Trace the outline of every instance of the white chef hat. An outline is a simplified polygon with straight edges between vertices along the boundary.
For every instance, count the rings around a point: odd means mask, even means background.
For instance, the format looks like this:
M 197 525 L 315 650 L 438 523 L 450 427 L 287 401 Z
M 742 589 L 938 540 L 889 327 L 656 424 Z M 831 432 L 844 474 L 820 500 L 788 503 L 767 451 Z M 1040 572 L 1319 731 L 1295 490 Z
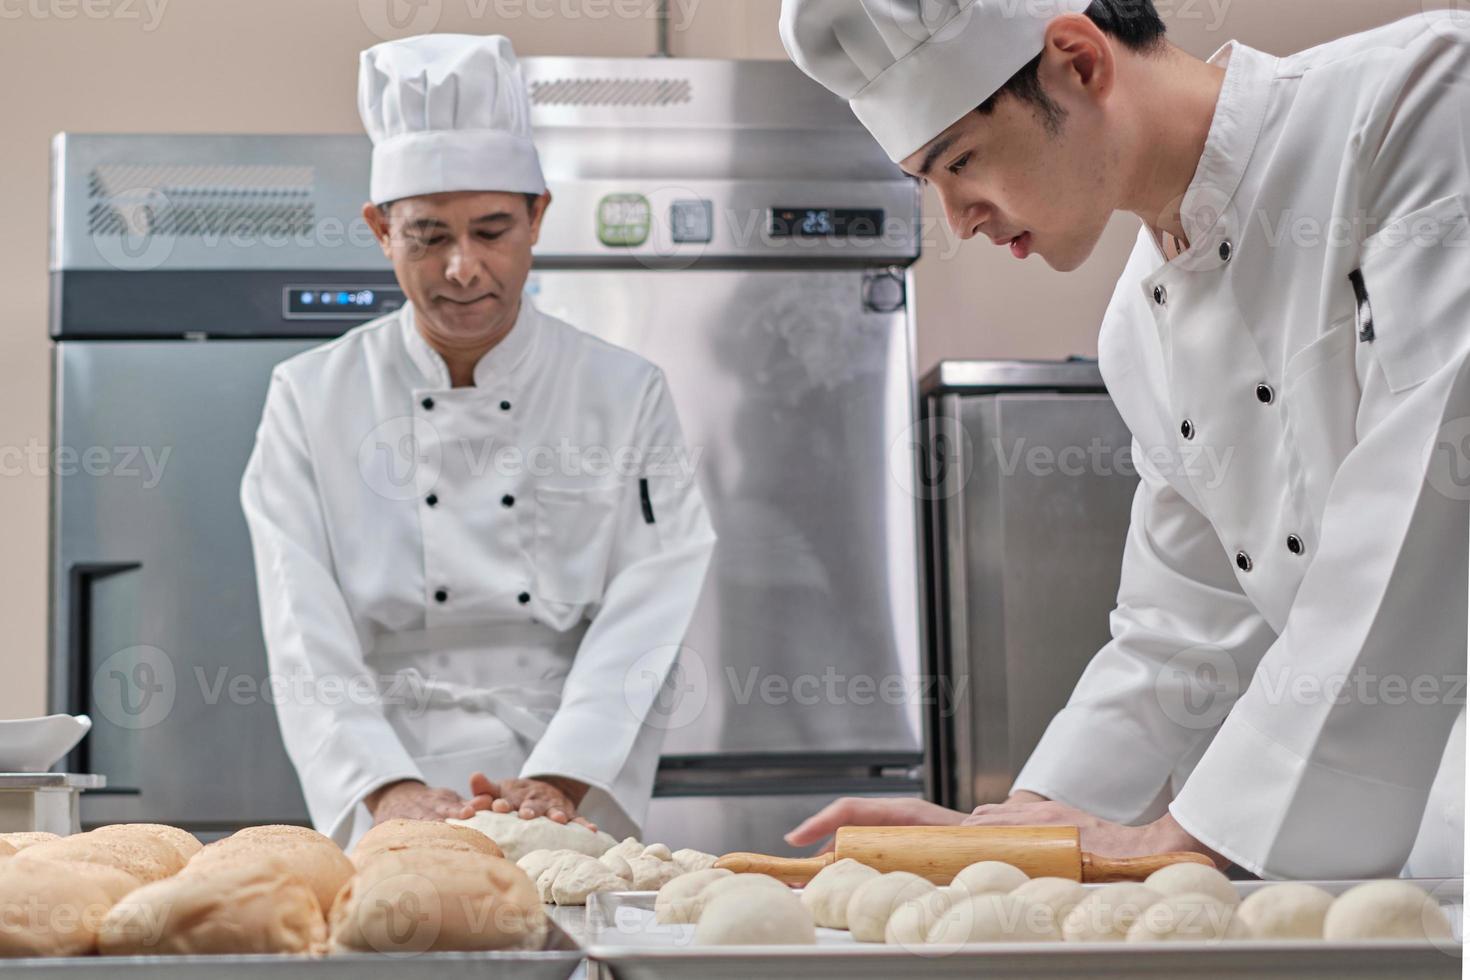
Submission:
M 358 98 L 361 119 L 373 142 L 370 199 L 379 204 L 407 197 L 450 191 L 494 191 L 542 193 L 546 186 L 531 134 L 529 97 L 510 40 L 503 36 L 429 34 L 381 43 L 361 53 Z
M 995 93 L 1016 73 L 1043 50 L 1045 26 L 1058 15 L 1084 12 L 1093 0 L 783 0 L 779 30 L 785 48 L 800 69 L 849 102 L 854 112 L 895 162 L 912 154 Z

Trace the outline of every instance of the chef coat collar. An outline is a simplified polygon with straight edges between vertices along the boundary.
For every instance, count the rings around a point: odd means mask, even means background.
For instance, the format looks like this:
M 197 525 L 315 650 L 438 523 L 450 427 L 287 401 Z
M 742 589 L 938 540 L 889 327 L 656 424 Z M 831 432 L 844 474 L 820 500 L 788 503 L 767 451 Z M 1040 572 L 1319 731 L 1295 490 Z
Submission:
M 535 343 L 539 314 L 529 294 L 523 292 L 517 319 L 509 333 L 480 359 L 473 370 L 476 387 L 488 387 L 492 381 L 512 375 L 526 358 Z M 412 302 L 402 307 L 400 316 L 404 340 L 410 358 L 426 381 L 429 388 L 448 389 L 452 386 L 449 370 L 442 356 L 431 346 L 417 329 Z

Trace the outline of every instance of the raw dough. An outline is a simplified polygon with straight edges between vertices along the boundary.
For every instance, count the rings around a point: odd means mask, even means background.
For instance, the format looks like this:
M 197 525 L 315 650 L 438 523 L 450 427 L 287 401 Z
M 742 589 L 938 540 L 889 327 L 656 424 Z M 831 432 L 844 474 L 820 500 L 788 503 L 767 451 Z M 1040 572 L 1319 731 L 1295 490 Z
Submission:
M 124 835 L 135 834 L 143 834 L 157 838 L 174 847 L 186 862 L 201 850 L 203 845 L 194 835 L 180 828 L 162 824 L 140 823 L 138 824 L 118 824 L 103 826 L 92 832 L 98 834 L 120 833 Z
M 610 851 L 596 859 L 616 874 L 623 878 L 631 887 L 634 877 L 634 873 L 628 859 L 621 854 Z
M 333 949 L 369 952 L 414 953 L 428 951 L 474 951 L 533 947 L 541 942 L 546 926 L 546 914 L 527 875 L 507 860 L 481 854 L 424 850 L 386 854 L 365 866 L 343 892 L 332 913 L 331 934 Z
M 689 923 L 695 922 L 697 909 L 694 900 L 705 887 L 719 879 L 733 877 L 733 872 L 726 869 L 710 868 L 687 873 L 674 878 L 660 888 L 655 900 L 655 921 L 668 924 Z
M 1061 927 L 1064 940 L 1071 942 L 1122 942 L 1132 925 L 1147 908 L 1162 900 L 1164 896 L 1143 885 L 1134 883 L 1113 883 L 1092 890 L 1063 918 Z
M 966 900 L 971 896 L 961 888 L 950 886 L 940 888 L 922 897 L 908 901 L 894 910 L 885 928 L 884 943 L 911 947 L 926 943 L 928 934 L 938 920 L 957 901 Z
M 1034 942 L 1057 941 L 1061 939 L 1052 910 L 1046 906 L 1026 902 L 1008 894 L 988 893 L 954 903 L 938 920 L 928 933 L 927 942 L 931 944 L 951 944 L 997 942 Z
M 478 852 L 497 857 L 505 856 L 500 848 L 484 834 L 470 828 L 451 825 L 441 820 L 423 820 L 393 819 L 373 826 L 358 840 L 351 853 L 351 861 L 360 868 L 364 862 L 383 852 L 425 847 L 464 852 Z
M 853 859 L 841 859 L 824 868 L 807 883 L 801 894 L 801 902 L 810 912 L 813 920 L 818 926 L 840 929 L 847 929 L 846 909 L 853 892 L 864 882 L 879 875 L 878 871 Z
M 252 865 L 271 868 L 279 873 L 293 875 L 312 889 L 324 916 L 329 913 L 338 893 L 354 874 L 355 866 L 333 841 L 321 843 L 309 837 L 243 838 L 236 834 L 208 845 L 189 861 L 181 875 L 205 874 L 220 866 Z
M 57 873 L 57 865 L 12 860 L 0 862 L 0 912 L 4 912 L 4 928 L 0 928 L 0 958 L 42 956 L 80 956 L 95 952 L 97 925 L 113 903 L 102 886 L 83 878 Z
M 1405 881 L 1385 880 L 1356 885 L 1335 899 L 1324 918 L 1323 935 L 1329 941 L 1376 939 L 1400 939 L 1440 941 L 1453 939 L 1452 927 L 1440 905 L 1420 888 Z
M 983 861 L 970 865 L 959 872 L 951 882 L 951 886 L 963 887 L 972 897 L 990 893 L 1008 893 L 1031 879 L 1025 873 L 1015 866 L 999 861 Z
M 184 865 L 184 859 L 173 846 L 156 837 L 145 834 L 103 834 L 88 832 L 34 845 L 15 857 L 16 861 L 66 860 L 102 864 L 126 871 L 145 884 L 166 878 L 178 872 Z
M 544 868 L 534 883 L 541 902 L 548 904 L 553 903 L 552 890 L 557 877 L 567 868 L 588 861 L 598 864 L 601 869 L 606 870 L 605 866 L 590 856 L 574 851 L 563 851 L 561 855 Z
M 656 891 L 668 882 L 679 876 L 681 872 L 679 866 L 672 861 L 660 860 L 656 857 L 647 855 L 633 858 L 627 862 L 632 874 L 632 891 Z
M 572 850 L 595 857 L 600 856 L 615 845 L 615 840 L 603 831 L 594 831 L 575 823 L 562 824 L 545 817 L 537 817 L 527 820 L 515 814 L 504 814 L 484 809 L 467 820 L 450 819 L 449 824 L 470 827 L 483 833 L 498 845 L 508 859 L 515 861 L 537 849 L 561 849 Z
M 845 915 L 852 938 L 860 942 L 883 943 L 888 921 L 895 910 L 910 900 L 922 897 L 937 890 L 936 886 L 925 878 L 906 872 L 899 871 L 880 875 L 862 882 L 850 897 Z
M 1058 877 L 1042 877 L 1028 880 L 1009 893 L 1014 897 L 1023 901 L 1043 905 L 1051 909 L 1059 930 L 1066 917 L 1087 895 L 1086 889 L 1078 882 Z
M 788 891 L 784 894 L 773 892 L 754 901 L 737 890 L 717 896 L 705 906 L 695 930 L 694 942 L 703 945 L 813 945 L 817 941 L 812 917 L 801 901 Z
M 626 889 L 627 882 L 596 859 L 584 858 L 580 860 L 563 864 L 551 883 L 550 896 L 553 903 L 559 906 L 584 906 L 589 895 L 603 891 L 620 891 Z
M 1234 905 L 1222 902 L 1213 894 L 1199 892 L 1169 895 L 1146 909 L 1130 928 L 1125 938 L 1128 943 L 1171 941 L 1198 942 L 1214 942 L 1224 939 L 1233 940 L 1250 938 L 1249 930 L 1236 918 Z
M 630 836 L 612 846 L 606 853 L 616 854 L 626 860 L 643 855 L 646 846 L 636 838 Z
M 660 843 L 646 845 L 640 856 L 654 858 L 661 861 L 667 862 L 673 859 L 672 854 L 667 845 Z
M 98 931 L 98 948 L 103 955 L 303 953 L 323 947 L 326 931 L 322 910 L 312 890 L 299 878 L 262 863 L 221 864 L 204 873 L 182 875 L 145 885 L 125 897 L 108 912 Z
M 1166 897 L 1187 894 L 1204 894 L 1212 896 L 1222 903 L 1233 906 L 1239 903 L 1240 897 L 1234 885 L 1226 875 L 1212 867 L 1195 863 L 1176 863 L 1160 869 L 1149 876 L 1144 882 L 1146 886 Z
M 521 868 L 533 882 L 538 881 L 541 874 L 556 861 L 572 852 L 558 850 L 540 849 L 526 854 L 517 862 L 517 866 Z
M 698 871 L 713 868 L 718 858 L 714 855 L 690 848 L 684 848 L 673 852 L 672 859 L 686 872 Z
M 790 888 L 782 882 L 768 875 L 752 873 L 739 873 L 715 880 L 699 891 L 691 903 L 691 921 L 698 921 L 708 903 L 728 892 L 756 889 L 763 893 L 768 892 L 773 895 L 782 892 L 793 894 Z M 765 897 L 751 897 L 747 899 L 753 903 L 764 901 Z
M 1237 908 L 1237 916 L 1257 939 L 1321 939 L 1328 908 L 1333 902 L 1333 896 L 1321 888 L 1301 883 L 1292 882 L 1267 886 L 1246 897 Z

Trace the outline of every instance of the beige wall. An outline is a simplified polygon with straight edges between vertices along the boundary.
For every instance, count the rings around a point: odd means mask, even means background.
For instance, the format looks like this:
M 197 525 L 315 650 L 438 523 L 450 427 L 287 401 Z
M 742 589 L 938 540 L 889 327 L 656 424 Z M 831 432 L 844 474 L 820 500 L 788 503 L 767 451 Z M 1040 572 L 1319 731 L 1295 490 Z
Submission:
M 354 132 L 356 53 L 394 30 L 383 16 L 391 0 L 0 0 L 0 92 L 7 93 L 1 113 L 0 187 L 5 193 L 5 230 L 0 239 L 0 443 L 0 624 L 6 680 L 0 686 L 0 719 L 43 711 L 46 581 L 46 473 L 28 447 L 45 447 L 49 438 L 46 250 L 48 141 L 55 132 Z M 998 249 L 975 244 L 958 251 L 946 231 L 935 228 L 929 253 L 918 268 L 921 368 L 945 357 L 1052 357 L 1095 352 L 1095 327 L 1134 232 L 1132 219 L 1117 219 L 1095 257 L 1073 276 L 1057 276 L 1035 258 L 1019 265 Z M 414 28 L 509 34 L 522 54 L 643 56 L 654 50 L 654 24 L 638 12 L 647 0 L 420 0 L 415 7 L 396 0 L 401 9 L 432 18 Z M 1181 45 L 1205 55 L 1233 36 L 1280 54 L 1421 10 L 1421 0 L 1159 0 Z M 783 57 L 776 31 L 777 0 L 675 0 L 674 54 L 710 57 Z

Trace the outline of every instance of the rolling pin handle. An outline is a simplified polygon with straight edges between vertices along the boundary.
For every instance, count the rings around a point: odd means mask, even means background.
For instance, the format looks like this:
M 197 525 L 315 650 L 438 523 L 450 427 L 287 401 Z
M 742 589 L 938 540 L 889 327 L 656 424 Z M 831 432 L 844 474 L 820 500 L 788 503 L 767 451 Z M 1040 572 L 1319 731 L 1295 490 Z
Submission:
M 835 852 L 811 858 L 785 858 L 746 852 L 736 852 L 725 855 L 715 862 L 715 867 L 730 870 L 736 873 L 754 873 L 768 875 L 789 884 L 804 884 L 835 860 Z
M 1193 852 L 1175 852 L 1135 857 L 1117 858 L 1104 857 L 1084 852 L 1082 856 L 1082 869 L 1081 880 L 1085 883 L 1101 883 L 1127 881 L 1142 881 L 1159 869 L 1177 863 L 1197 863 L 1214 867 L 1214 862 L 1204 855 Z

